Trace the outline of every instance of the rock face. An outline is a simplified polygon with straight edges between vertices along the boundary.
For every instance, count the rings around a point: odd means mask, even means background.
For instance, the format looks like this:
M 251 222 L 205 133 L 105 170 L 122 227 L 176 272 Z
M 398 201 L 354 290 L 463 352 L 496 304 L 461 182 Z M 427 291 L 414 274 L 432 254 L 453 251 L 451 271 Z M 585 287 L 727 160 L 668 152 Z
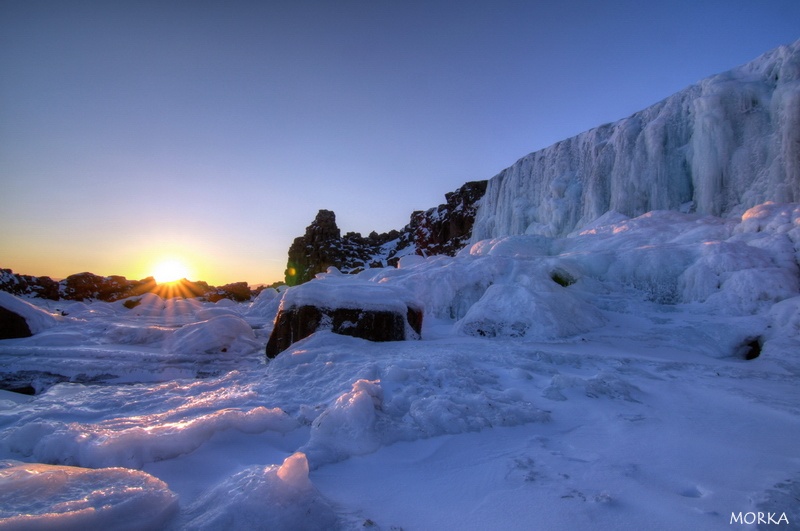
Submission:
M 419 211 L 412 214 L 411 222 L 407 228 L 413 231 L 412 241 L 416 249 L 416 254 L 425 256 L 442 254 L 452 256 L 469 243 L 478 206 L 478 202 L 485 194 L 487 187 L 487 181 L 474 181 L 467 183 L 457 190 L 445 195 L 446 202 L 436 207 L 423 212 Z
M 491 179 L 478 212 L 472 236 L 473 242 L 509 235 L 534 234 L 561 238 L 612 210 L 632 218 L 654 210 L 677 210 L 736 218 L 749 208 L 767 201 L 792 202 L 800 201 L 800 41 L 774 50 L 739 68 L 706 79 L 622 120 L 601 126 L 524 157 Z
M 486 191 L 487 181 L 476 181 L 467 183 L 454 192 L 446 194 L 446 202 L 437 207 L 412 213 L 410 221 L 403 229 L 380 234 L 373 232 L 364 238 L 360 233 L 350 232 L 342 236 L 336 222 L 335 213 L 328 210 L 320 210 L 312 224 L 307 227 L 304 236 L 296 238 L 290 248 L 286 274 L 286 283 L 291 286 L 302 284 L 332 266 L 343 272 L 355 272 L 372 267 L 395 266 L 401 257 L 408 254 L 429 255 L 444 254 L 453 255 L 469 241 L 479 201 Z

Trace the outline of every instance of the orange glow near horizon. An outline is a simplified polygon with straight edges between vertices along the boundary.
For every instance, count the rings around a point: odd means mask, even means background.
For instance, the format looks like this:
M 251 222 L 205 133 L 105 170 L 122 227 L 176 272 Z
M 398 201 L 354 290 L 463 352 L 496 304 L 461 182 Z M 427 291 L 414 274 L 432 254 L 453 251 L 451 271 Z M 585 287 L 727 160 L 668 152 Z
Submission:
M 164 284 L 174 282 L 183 279 L 189 279 L 192 273 L 190 269 L 182 260 L 175 258 L 167 258 L 161 260 L 154 266 L 150 275 L 156 280 L 157 284 Z

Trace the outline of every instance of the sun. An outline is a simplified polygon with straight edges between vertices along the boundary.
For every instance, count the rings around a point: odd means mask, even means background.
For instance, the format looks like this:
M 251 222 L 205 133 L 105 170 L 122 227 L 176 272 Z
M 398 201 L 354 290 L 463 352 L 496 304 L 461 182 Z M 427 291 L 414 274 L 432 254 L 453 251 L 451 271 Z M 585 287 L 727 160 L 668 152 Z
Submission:
M 158 284 L 164 284 L 187 278 L 190 274 L 188 267 L 182 262 L 176 259 L 168 259 L 160 262 L 155 266 L 152 275 Z

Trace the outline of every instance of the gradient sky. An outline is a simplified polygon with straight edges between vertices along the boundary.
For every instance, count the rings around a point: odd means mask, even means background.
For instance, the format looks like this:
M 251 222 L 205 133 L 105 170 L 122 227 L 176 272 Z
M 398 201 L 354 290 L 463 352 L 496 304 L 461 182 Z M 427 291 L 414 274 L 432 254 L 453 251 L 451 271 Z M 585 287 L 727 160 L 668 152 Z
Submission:
M 288 247 L 322 208 L 335 210 L 341 231 L 380 232 L 405 226 L 412 211 L 430 208 L 466 181 L 489 178 L 528 153 L 598 125 L 623 118 L 707 76 L 742 64 L 777 46 L 800 38 L 800 2 L 767 0 L 578 2 L 343 0 L 279 2 L 0 0 L 0 266 L 20 273 L 61 277 L 84 271 L 138 279 L 151 274 L 156 263 L 169 255 L 187 261 L 192 279 L 218 284 L 243 280 L 253 284 L 282 280 Z

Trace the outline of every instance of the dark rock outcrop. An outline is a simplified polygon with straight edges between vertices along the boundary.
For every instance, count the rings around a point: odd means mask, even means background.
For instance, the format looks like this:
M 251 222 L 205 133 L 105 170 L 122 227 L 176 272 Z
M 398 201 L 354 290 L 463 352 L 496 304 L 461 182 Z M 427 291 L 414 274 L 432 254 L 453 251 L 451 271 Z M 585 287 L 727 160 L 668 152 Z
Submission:
M 366 237 L 354 232 L 346 233 L 343 237 L 336 223 L 335 213 L 328 210 L 320 210 L 311 225 L 307 227 L 304 235 L 295 239 L 288 252 L 288 263 L 285 275 L 287 284 L 293 286 L 309 281 L 317 274 L 332 266 L 347 274 L 372 267 L 396 266 L 401 256 L 412 253 L 424 256 L 442 254 L 453 255 L 466 245 L 469 241 L 479 201 L 486 191 L 487 180 L 467 183 L 454 192 L 446 194 L 446 202 L 437 207 L 412 213 L 410 221 L 403 229 L 380 234 L 373 231 Z
M 413 241 L 419 254 L 425 256 L 442 254 L 452 256 L 467 245 L 470 239 L 479 201 L 484 196 L 487 186 L 487 181 L 476 181 L 467 183 L 454 192 L 445 194 L 446 202 L 435 208 L 422 212 L 413 213 L 409 227 L 413 228 Z
M 204 296 L 210 302 L 216 302 L 226 298 L 238 302 L 244 302 L 250 300 L 254 293 L 246 282 L 238 282 L 234 283 L 228 284 L 213 289 Z
M 32 332 L 27 322 L 24 317 L 0 305 L 0 339 L 8 339 L 29 337 L 32 336 Z
M 39 277 L 27 275 L 16 274 L 10 269 L 0 269 L 0 290 L 10 293 L 16 296 L 32 296 L 45 299 L 56 300 L 60 300 L 60 283 L 46 276 Z
M 278 312 L 273 330 L 266 347 L 267 358 L 273 358 L 292 344 L 322 329 L 329 330 L 337 334 L 355 337 L 377 342 L 390 341 L 400 341 L 408 339 L 406 332 L 407 325 L 411 327 L 418 336 L 421 332 L 422 320 L 422 310 L 408 307 L 406 315 L 391 310 L 370 310 L 346 308 L 322 308 L 310 305 L 299 306 Z
M 4 291 L 20 297 L 34 297 L 55 300 L 100 300 L 109 302 L 153 292 L 163 298 L 179 297 L 190 298 L 204 298 L 213 303 L 225 298 L 240 302 L 249 300 L 260 292 L 261 288 L 251 289 L 246 282 L 238 282 L 216 287 L 202 281 L 190 281 L 185 279 L 165 284 L 157 284 L 152 276 L 141 280 L 129 280 L 122 276 L 112 276 L 104 277 L 87 272 L 71 275 L 58 283 L 49 277 L 39 277 L 17 274 L 10 269 L 0 269 L 0 291 Z
M 63 298 L 73 300 L 86 300 L 90 299 L 112 301 L 142 294 L 153 290 L 156 285 L 155 280 L 151 277 L 138 281 L 131 281 L 122 276 L 115 276 L 103 277 L 87 272 L 69 275 L 63 282 Z

